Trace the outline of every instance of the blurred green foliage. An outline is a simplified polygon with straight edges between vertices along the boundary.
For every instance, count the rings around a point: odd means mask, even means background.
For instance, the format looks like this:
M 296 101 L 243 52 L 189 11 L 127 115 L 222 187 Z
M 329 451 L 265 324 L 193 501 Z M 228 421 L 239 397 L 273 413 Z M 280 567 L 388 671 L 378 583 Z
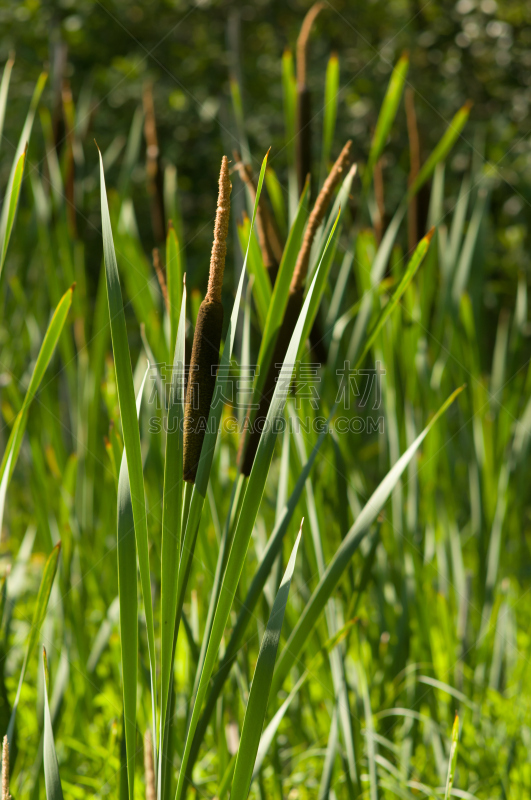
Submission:
M 282 50 L 293 47 L 308 3 L 260 0 L 251 3 L 153 0 L 136 4 L 127 0 L 61 0 L 53 2 L 24 1 L 16 3 L 4 2 L 0 11 L 0 61 L 16 51 L 10 106 L 5 126 L 4 147 L 14 144 L 37 76 L 44 63 L 49 65 L 51 76 L 46 90 L 48 102 L 57 105 L 62 78 L 69 80 L 74 98 L 86 94 L 90 131 L 104 150 L 112 142 L 124 144 L 146 80 L 153 81 L 161 157 L 178 167 L 189 260 L 189 281 L 199 283 L 206 271 L 203 254 L 209 243 L 213 182 L 222 152 L 230 156 L 238 141 L 230 101 L 229 74 L 236 75 L 241 82 L 248 140 L 255 167 L 264 151 L 272 144 L 271 163 L 283 178 L 285 163 L 280 75 Z M 529 109 L 531 101 L 531 8 L 529 3 L 489 0 L 430 1 L 376 0 L 368 3 L 333 0 L 319 16 L 310 44 L 309 84 L 313 94 L 317 129 L 322 121 L 322 80 L 330 51 L 337 51 L 341 62 L 337 142 L 354 138 L 354 159 L 366 160 L 370 138 L 389 74 L 401 51 L 409 50 L 411 61 L 407 84 L 414 88 L 422 154 L 428 153 L 438 139 L 437 132 L 467 98 L 475 102 L 471 121 L 449 167 L 460 178 L 472 158 L 485 156 L 494 164 L 497 187 L 491 199 L 499 221 L 498 236 L 492 236 L 489 267 L 495 271 L 502 248 L 511 240 L 510 260 L 521 269 L 527 242 L 517 243 L 512 227 L 522 223 L 531 195 L 531 159 Z M 392 210 L 401 193 L 408 169 L 405 115 L 402 108 L 386 153 L 384 173 L 394 178 L 386 183 L 386 205 Z M 146 211 L 137 215 L 146 246 L 152 245 L 142 169 L 139 165 L 133 177 L 138 188 L 135 199 Z M 97 236 L 90 215 L 82 233 L 86 242 Z M 89 148 L 85 154 L 87 172 L 95 169 L 96 151 Z

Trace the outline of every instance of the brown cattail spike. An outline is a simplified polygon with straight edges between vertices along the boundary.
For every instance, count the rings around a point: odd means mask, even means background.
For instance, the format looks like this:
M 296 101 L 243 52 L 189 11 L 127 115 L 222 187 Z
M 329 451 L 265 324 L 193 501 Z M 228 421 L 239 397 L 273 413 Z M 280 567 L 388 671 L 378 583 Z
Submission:
M 328 176 L 317 198 L 309 218 L 302 244 L 297 260 L 292 279 L 290 290 L 300 289 L 304 283 L 308 269 L 311 250 L 314 238 L 328 208 L 334 192 L 342 177 L 349 160 L 352 143 L 350 139 L 345 145 Z
M 231 184 L 227 157 L 223 155 L 219 179 L 219 189 L 214 234 L 214 238 L 211 255 L 209 279 L 206 300 L 220 303 L 226 253 L 226 240 L 228 233 L 229 225 Z
M 166 237 L 163 180 L 163 176 L 160 161 L 160 152 L 158 142 L 153 94 L 152 83 L 146 82 L 143 92 L 144 126 L 144 134 L 147 146 L 146 153 L 146 169 L 148 185 L 148 191 L 151 197 L 151 215 L 154 238 L 157 243 L 163 243 Z
M 221 294 L 226 252 L 226 240 L 229 224 L 231 182 L 229 178 L 228 161 L 224 155 L 222 162 L 219 181 L 219 190 L 207 295 L 199 307 L 194 335 L 186 393 L 183 448 L 184 452 L 183 474 L 186 481 L 194 483 L 196 475 L 215 385 L 223 321 L 223 307 L 221 303 Z
M 258 403 L 258 407 L 251 426 L 252 412 L 250 408 L 247 414 L 241 439 L 238 460 L 240 471 L 245 475 L 250 475 L 263 427 L 272 398 L 281 366 L 283 362 L 303 304 L 304 285 L 309 263 L 310 253 L 316 231 L 321 223 L 332 198 L 334 190 L 339 182 L 349 159 L 351 141 L 348 141 L 333 167 L 317 199 L 309 219 L 290 286 L 288 300 L 280 329 L 276 338 L 267 373 Z
M 383 158 L 380 158 L 374 166 L 373 180 L 376 205 L 376 210 L 374 222 L 375 236 L 378 244 L 382 241 L 385 225 L 385 201 L 384 190 L 383 167 Z
M 325 2 L 317 2 L 308 11 L 303 21 L 297 42 L 297 84 L 302 87 L 306 85 L 306 73 L 307 49 L 309 38 L 313 24 L 319 13 L 325 6 Z
M 144 742 L 144 763 L 146 800 L 156 800 L 155 777 L 154 769 L 153 752 L 152 739 L 150 730 L 149 729 L 145 731 Z
M 165 270 L 160 261 L 160 256 L 158 248 L 154 248 L 152 252 L 154 267 L 161 290 L 167 312 L 169 313 L 169 302 Z
M 420 146 L 416 114 L 414 102 L 414 91 L 411 87 L 407 87 L 405 94 L 405 104 L 410 156 L 410 169 L 408 181 L 408 186 L 411 186 L 415 181 L 420 169 Z M 411 197 L 408 209 L 408 246 L 409 252 L 412 252 L 418 241 L 418 215 L 417 194 Z
M 312 128 L 311 96 L 306 82 L 307 72 L 307 54 L 309 38 L 312 26 L 318 14 L 324 7 L 324 3 L 318 2 L 311 7 L 304 19 L 297 42 L 297 84 L 296 143 L 296 163 L 299 194 L 302 193 L 307 174 L 311 173 Z
M 256 229 L 263 262 L 271 283 L 274 287 L 279 265 L 282 258 L 283 248 L 271 214 L 262 191 L 258 205 L 256 217 Z M 248 164 L 244 164 L 238 152 L 234 150 L 235 166 L 241 179 L 247 188 L 252 202 L 254 205 L 257 189 L 252 174 L 251 168 Z
M 2 800 L 11 800 L 11 797 L 9 789 L 9 745 L 7 735 L 5 735 L 3 740 L 2 755 Z

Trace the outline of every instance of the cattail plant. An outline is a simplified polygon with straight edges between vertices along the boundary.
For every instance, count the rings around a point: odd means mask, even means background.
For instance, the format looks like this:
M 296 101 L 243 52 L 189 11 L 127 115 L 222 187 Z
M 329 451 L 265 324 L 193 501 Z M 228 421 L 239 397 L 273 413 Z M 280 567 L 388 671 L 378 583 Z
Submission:
M 334 192 L 343 176 L 349 161 L 352 142 L 349 139 L 343 148 L 324 184 L 317 198 L 308 221 L 301 248 L 298 255 L 290 285 L 288 299 L 283 320 L 275 344 L 259 401 L 259 406 L 252 426 L 250 426 L 251 416 L 248 411 L 245 429 L 241 437 L 239 459 L 241 472 L 245 475 L 249 476 L 260 438 L 262 421 L 266 418 L 278 375 L 303 304 L 304 289 L 309 265 L 312 246 L 318 229 L 331 202 Z
M 219 182 L 219 189 L 207 293 L 199 308 L 194 335 L 187 387 L 184 427 L 184 480 L 194 484 L 215 384 L 223 322 L 223 309 L 221 298 L 226 252 L 226 241 L 229 225 L 231 184 L 229 174 L 228 160 L 225 155 L 222 160 Z
M 327 178 L 337 107 L 329 101 L 317 200 L 308 208 L 308 181 L 297 204 L 294 148 L 287 149 L 290 211 L 286 214 L 281 181 L 265 158 L 255 183 L 242 137 L 236 166 L 252 200 L 232 309 L 218 370 L 223 311 L 221 301 L 231 189 L 227 159 L 222 160 L 208 290 L 192 307 L 197 322 L 184 408 L 181 376 L 173 378 L 169 403 L 155 415 L 145 362 L 186 364 L 187 304 L 181 266 L 182 242 L 169 223 L 165 254 L 152 253 L 162 296 L 150 289 L 149 245 L 141 239 L 127 180 L 108 203 L 102 156 L 99 165 L 104 264 L 94 305 L 85 280 L 101 266 L 66 236 L 65 210 L 55 212 L 36 168 L 30 174 L 36 202 L 23 194 L 22 212 L 31 235 L 21 237 L 16 214 L 31 124 L 24 126 L 0 220 L 0 270 L 20 274 L 32 293 L 26 298 L 18 281 L 4 282 L 0 389 L 3 430 L 11 429 L 0 465 L 0 517 L 11 549 L 22 540 L 13 571 L 4 581 L 6 548 L 0 561 L 0 654 L 13 653 L 0 670 L 0 716 L 14 744 L 15 718 L 24 750 L 10 775 L 4 748 L 3 794 L 50 800 L 66 797 L 109 791 L 124 800 L 139 798 L 143 782 L 147 800 L 187 800 L 194 795 L 239 800 L 255 797 L 402 796 L 444 776 L 444 733 L 457 701 L 482 712 L 463 716 L 467 739 L 488 748 L 494 729 L 499 752 L 508 750 L 483 702 L 486 687 L 506 716 L 526 668 L 514 645 L 526 632 L 511 609 L 510 596 L 518 599 L 518 579 L 505 590 L 501 579 L 513 559 L 526 564 L 521 522 L 528 518 L 526 455 L 529 448 L 529 376 L 525 373 L 528 282 L 519 275 L 515 317 L 501 313 L 495 347 L 476 327 L 475 308 L 484 308 L 478 280 L 483 262 L 475 243 L 489 223 L 484 169 L 467 175 L 455 204 L 455 177 L 443 165 L 469 114 L 461 108 L 407 187 L 402 167 L 387 156 L 386 179 L 396 181 L 387 200 L 388 226 L 376 231 L 375 202 L 383 208 L 381 168 L 402 102 L 407 63 L 403 57 L 393 72 L 366 162 L 355 227 L 345 213 L 354 175 L 349 141 Z M 255 417 L 272 425 L 241 440 L 242 471 L 236 470 L 234 437 L 221 428 L 225 404 L 211 402 L 216 380 L 220 398 L 228 397 L 228 367 L 239 356 L 262 369 L 254 389 Z M 321 373 L 318 409 L 306 401 L 302 410 L 274 385 L 302 355 L 322 302 L 326 313 L 328 368 Z M 351 352 L 354 369 L 384 364 L 380 416 L 386 428 L 358 433 L 358 421 L 370 421 L 369 408 L 337 408 L 339 387 L 333 371 Z M 445 792 L 485 798 L 492 787 L 477 780 L 495 763 L 490 757 L 456 765 L 457 725 Z M 432 176 L 429 231 L 407 258 L 405 220 L 410 201 Z M 36 686 L 34 653 L 48 612 L 44 636 L 54 638 L 51 703 L 45 653 L 40 724 L 26 682 Z M 74 316 L 92 332 L 85 343 L 68 329 L 73 290 L 56 295 L 73 268 L 82 288 Z M 80 217 L 92 214 L 90 182 L 81 190 L 74 172 Z M 526 768 L 526 736 L 515 739 L 511 772 Z M 296 84 L 291 70 L 289 102 L 289 142 L 295 141 Z M 29 598 L 42 550 L 50 551 L 34 601 Z M 282 239 L 277 241 L 262 196 L 265 185 Z M 410 727 L 411 703 L 428 692 L 431 697 Z M 137 321 L 144 351 L 130 350 L 128 335 Z M 279 423 L 305 420 L 310 424 L 279 435 Z M 403 727 L 392 720 L 406 716 L 409 744 L 403 765 Z M 136 113 L 130 141 L 140 143 L 143 117 Z M 465 379 L 471 382 L 446 419 L 442 418 Z M 127 147 L 126 171 L 134 170 L 141 155 Z M 306 48 L 315 7 L 302 28 L 300 46 Z M 489 393 L 483 372 L 493 349 L 495 354 Z M 297 536 L 298 509 L 307 514 L 306 537 Z M 488 436 L 479 453 L 472 418 Z M 467 615 L 478 584 L 481 614 Z M 0 125 L 9 76 L 0 79 Z M 247 284 L 243 327 L 239 325 L 246 275 L 256 278 Z M 59 166 L 58 185 L 69 176 L 67 159 Z M 227 749 L 224 733 L 228 722 L 235 736 Z M 337 95 L 338 72 L 324 96 Z M 467 641 L 483 641 L 469 659 Z M 145 731 L 143 769 L 138 731 Z M 506 410 L 489 400 L 502 394 Z M 166 208 L 176 185 L 169 179 Z M 110 430 L 106 451 L 101 440 L 104 429 Z M 56 572 L 59 584 L 49 605 Z M 53 545 L 60 532 L 66 546 Z
M 167 313 L 170 314 L 170 307 L 165 270 L 160 259 L 159 248 L 154 248 L 152 252 L 153 264 L 157 277 Z
M 256 218 L 256 231 L 264 265 L 272 286 L 274 286 L 278 269 L 282 257 L 283 247 L 276 226 L 263 192 L 259 199 Z M 242 181 L 248 190 L 251 202 L 254 206 L 256 195 L 256 187 L 250 165 L 243 163 L 239 153 L 234 151 L 235 166 Z
M 148 187 L 148 192 L 151 198 L 151 216 L 154 239 L 159 244 L 165 241 L 166 235 L 164 200 L 163 175 L 161 167 L 153 95 L 153 88 L 151 83 L 147 82 L 144 87 L 143 96 L 144 118 L 144 132 L 146 143 L 146 171 Z
M 307 82 L 307 55 L 309 38 L 314 21 L 320 12 L 326 5 L 322 2 L 317 2 L 308 11 L 303 21 L 297 42 L 297 120 L 296 143 L 297 174 L 299 193 L 301 195 L 307 175 L 311 173 L 311 149 L 312 145 L 311 126 L 312 115 L 311 108 L 311 97 Z

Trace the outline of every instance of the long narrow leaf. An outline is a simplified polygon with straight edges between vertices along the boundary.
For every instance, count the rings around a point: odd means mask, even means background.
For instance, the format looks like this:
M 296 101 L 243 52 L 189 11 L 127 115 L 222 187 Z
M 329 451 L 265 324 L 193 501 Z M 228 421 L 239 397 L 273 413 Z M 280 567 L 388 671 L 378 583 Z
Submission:
M 10 187 L 10 194 L 4 198 L 4 203 L 7 208 L 7 212 L 5 222 L 5 230 L 2 230 L 3 237 L 2 240 L 2 249 L 0 253 L 0 275 L 2 272 L 5 261 L 9 242 L 14 223 L 21 188 L 26 156 L 26 151 L 24 151 L 16 164 L 13 176 L 13 181 Z
M 169 401 L 168 405 L 163 500 L 161 575 L 161 687 L 160 732 L 159 787 L 161 793 L 162 765 L 165 756 L 163 747 L 167 714 L 170 713 L 168 700 L 171 693 L 171 679 L 178 595 L 178 578 L 181 547 L 181 539 L 183 480 L 183 442 L 184 386 L 186 308 L 186 290 L 183 286 L 180 316 L 177 333 Z
M 0 142 L 1 144 L 4 125 L 7 100 L 11 75 L 14 63 L 14 58 L 9 58 L 5 65 L 0 86 Z
M 256 606 L 275 562 L 281 551 L 284 537 L 320 448 L 329 431 L 329 424 L 335 410 L 334 407 L 314 446 L 310 455 L 299 475 L 293 491 L 278 518 L 274 529 L 269 539 L 261 560 L 240 610 L 222 660 L 214 678 L 212 687 L 208 696 L 203 714 L 197 728 L 192 747 L 190 761 L 193 765 L 209 721 L 242 641 Z
M 298 352 L 315 285 L 319 275 L 318 268 L 306 297 L 294 331 L 290 341 L 268 413 L 246 489 L 235 532 L 222 587 L 199 685 L 190 721 L 179 777 L 176 798 L 180 800 L 183 796 L 186 772 L 192 742 L 216 657 L 239 581 L 253 528 L 264 491 L 278 432 L 278 423 L 282 415 L 287 398 L 287 389 L 290 383 Z M 334 234 L 335 227 L 329 236 L 329 244 Z
M 46 795 L 47 800 L 63 800 L 63 795 L 55 746 L 48 697 L 46 658 L 46 651 L 43 646 L 44 695 L 44 722 L 43 745 L 43 755 Z
M 58 542 L 50 554 L 45 565 L 36 602 L 28 638 L 27 645 L 16 696 L 8 726 L 7 735 L 10 745 L 12 741 L 18 703 L 28 664 L 39 637 L 41 628 L 46 614 L 51 591 L 57 568 L 58 561 L 61 548 L 61 542 Z
M 178 239 L 175 227 L 171 226 L 168 229 L 166 245 L 166 269 L 170 324 L 170 354 L 174 352 L 177 335 L 183 290 L 182 262 L 180 248 L 181 244 Z
M 339 81 L 339 60 L 337 54 L 333 53 L 328 62 L 325 79 L 325 94 L 323 116 L 323 131 L 321 157 L 320 180 L 320 186 L 324 182 L 328 169 L 336 122 Z
M 392 297 L 384 307 L 376 323 L 370 333 L 364 348 L 357 362 L 357 366 L 361 365 L 366 355 L 372 346 L 383 327 L 408 287 L 424 259 L 428 250 L 434 231 L 432 228 L 427 235 L 419 242 L 407 266 L 404 274 L 398 286 L 395 290 Z
M 371 145 L 368 162 L 363 175 L 363 187 L 365 191 L 370 184 L 375 166 L 382 153 L 394 121 L 402 95 L 409 65 L 409 57 L 406 52 L 401 57 L 393 70 L 378 118 Z
M 2 273 L 6 251 L 14 219 L 24 164 L 23 154 L 25 153 L 30 138 L 36 111 L 39 102 L 47 79 L 47 73 L 41 73 L 34 90 L 29 109 L 17 147 L 7 185 L 5 198 L 0 218 L 0 277 Z M 18 187 L 15 185 L 18 180 Z
M 408 199 L 414 196 L 429 178 L 438 163 L 443 162 L 460 135 L 468 119 L 472 105 L 468 100 L 459 110 L 453 118 L 443 136 L 422 167 L 408 191 Z
M 449 800 L 452 793 L 452 790 L 455 774 L 458 750 L 459 726 L 459 716 L 456 714 L 452 730 L 452 737 L 446 785 L 445 792 L 445 800 Z
M 139 427 L 137 419 L 133 379 L 123 304 L 106 192 L 102 157 L 100 152 L 101 207 L 104 259 L 105 265 L 110 322 L 118 396 L 131 493 L 132 509 L 140 574 L 146 621 L 150 664 L 153 687 L 153 704 L 156 697 L 156 664 L 154 626 L 150 577 L 148 535 L 145 502 Z
M 257 363 L 260 365 L 260 372 L 256 380 L 257 392 L 260 392 L 261 386 L 267 375 L 268 368 L 276 338 L 285 312 L 289 294 L 289 289 L 308 216 L 308 209 L 307 205 L 309 188 L 309 181 L 307 181 L 300 198 L 295 218 L 291 227 L 282 258 L 274 288 L 261 341 Z
M 63 329 L 72 301 L 73 285 L 63 296 L 50 322 L 38 355 L 23 403 L 13 426 L 0 467 L 0 475 L 2 480 L 6 471 L 8 475 L 8 483 L 17 460 L 26 424 L 28 409 L 38 389 L 56 346 L 60 335 Z M 10 466 L 7 471 L 7 462 L 9 458 Z
M 396 485 L 401 476 L 423 441 L 440 416 L 444 413 L 461 391 L 462 387 L 450 396 L 436 413 L 427 426 L 395 464 L 371 496 L 332 559 L 291 634 L 287 643 L 279 658 L 273 682 L 273 694 L 279 690 L 292 665 L 305 647 L 316 622 L 348 564 Z
M 118 482 L 117 501 L 117 539 L 118 579 L 120 614 L 120 631 L 124 716 L 124 732 L 126 748 L 128 785 L 130 798 L 134 798 L 134 786 L 136 723 L 136 709 L 138 646 L 137 573 L 135 534 L 127 459 L 125 450 L 122 455 Z M 136 402 L 136 412 L 138 417 L 147 373 L 147 369 Z
M 295 565 L 296 556 L 302 532 L 302 524 L 294 546 L 283 578 L 276 596 L 262 641 L 245 715 L 236 762 L 231 793 L 232 797 L 244 800 L 248 795 L 268 702 L 270 689 L 284 615 Z

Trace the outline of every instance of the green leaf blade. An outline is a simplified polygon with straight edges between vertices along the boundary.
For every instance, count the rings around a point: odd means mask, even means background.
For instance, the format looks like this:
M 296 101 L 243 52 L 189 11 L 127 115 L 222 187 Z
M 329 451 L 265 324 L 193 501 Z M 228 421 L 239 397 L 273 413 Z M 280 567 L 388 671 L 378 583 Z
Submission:
M 231 796 L 245 800 L 248 795 L 268 702 L 270 690 L 283 620 L 293 574 L 297 552 L 302 533 L 302 524 L 294 546 L 283 578 L 277 593 L 262 642 L 250 692 L 235 766 Z

